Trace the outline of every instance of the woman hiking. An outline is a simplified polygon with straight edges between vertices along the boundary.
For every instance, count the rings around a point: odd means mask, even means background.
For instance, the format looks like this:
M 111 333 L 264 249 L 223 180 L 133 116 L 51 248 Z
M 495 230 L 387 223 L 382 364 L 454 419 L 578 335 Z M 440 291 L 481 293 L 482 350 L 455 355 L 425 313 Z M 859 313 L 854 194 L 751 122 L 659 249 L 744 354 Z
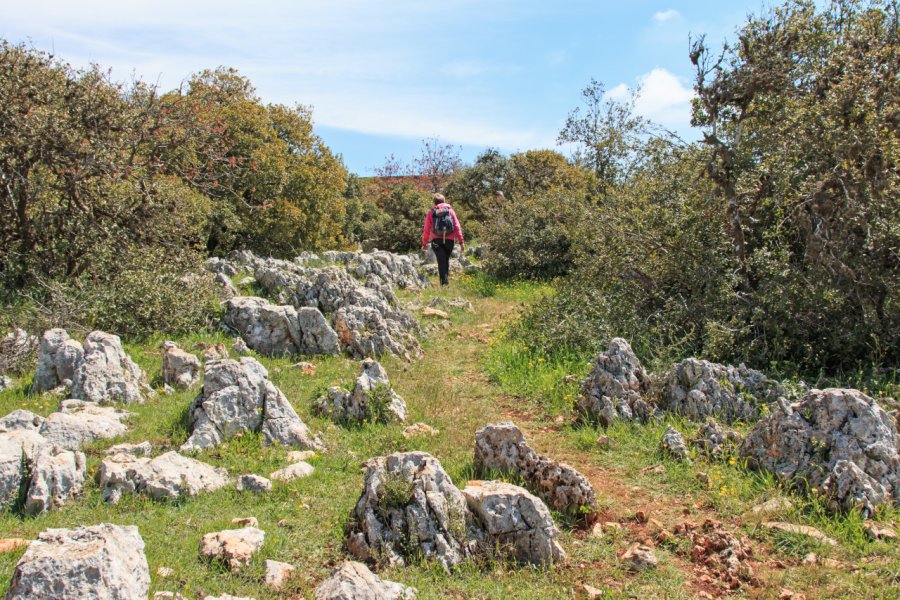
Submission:
M 464 240 L 461 226 L 455 213 L 442 194 L 437 193 L 433 195 L 433 208 L 427 212 L 423 229 L 422 240 L 422 251 L 430 243 L 437 259 L 439 277 L 442 286 L 449 284 L 449 262 L 456 240 L 460 245 L 460 251 L 464 250 Z

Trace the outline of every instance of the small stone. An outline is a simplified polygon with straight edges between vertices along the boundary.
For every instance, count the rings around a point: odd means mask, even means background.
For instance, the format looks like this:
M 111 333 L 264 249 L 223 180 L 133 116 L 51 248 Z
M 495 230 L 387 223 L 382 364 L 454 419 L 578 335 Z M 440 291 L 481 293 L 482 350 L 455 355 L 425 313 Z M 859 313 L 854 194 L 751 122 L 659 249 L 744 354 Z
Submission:
M 634 544 L 622 555 L 622 559 L 630 570 L 637 572 L 656 567 L 658 563 L 658 559 L 650 546 Z
M 578 590 L 580 598 L 584 598 L 586 600 L 595 600 L 599 599 L 603 597 L 603 591 L 587 584 L 582 584 Z
M 710 483 L 710 479 L 707 473 L 703 472 L 697 472 L 695 477 L 701 484 L 708 487 Z
M 303 451 L 288 451 L 287 458 L 289 462 L 294 463 L 310 460 L 316 456 L 315 451 L 309 450 Z
M 439 434 L 438 430 L 424 423 L 416 423 L 407 427 L 403 431 L 404 438 L 409 439 L 416 436 L 433 436 Z
M 599 523 L 595 523 L 591 530 L 591 535 L 596 538 L 603 538 L 603 526 Z
M 314 376 L 317 371 L 317 365 L 310 362 L 303 361 L 295 364 L 290 368 L 294 369 L 299 370 L 303 376 Z
M 235 339 L 232 345 L 231 351 L 235 354 L 239 356 L 244 356 L 249 354 L 250 350 L 246 342 L 240 337 Z
M 437 309 L 429 307 L 424 307 L 422 310 L 422 314 L 425 316 L 433 316 L 444 319 L 448 319 L 449 315 L 447 312 Z
M 161 566 L 157 569 L 157 575 L 162 578 L 166 578 L 170 577 L 175 574 L 172 568 Z
M 832 546 L 837 546 L 838 542 L 827 536 L 819 530 L 813 527 L 783 522 L 766 522 L 762 525 L 768 529 L 782 531 L 788 533 L 803 535 Z
M 684 439 L 682 435 L 670 425 L 662 437 L 661 442 L 662 448 L 675 458 L 689 464 L 691 463 L 689 452 Z
M 270 474 L 271 479 L 284 482 L 288 482 L 309 476 L 314 472 L 314 468 L 307 463 L 301 461 L 284 468 L 276 471 Z
M 603 523 L 603 528 L 609 530 L 620 532 L 623 530 L 623 526 L 617 522 L 608 521 Z
M 184 596 L 179 593 L 175 592 L 165 591 L 154 592 L 153 600 L 188 600 Z
M 264 582 L 266 586 L 276 590 L 281 589 L 294 574 L 295 568 L 289 564 L 271 560 L 265 560 L 265 575 Z
M 757 505 L 752 508 L 752 512 L 755 514 L 773 514 L 790 511 L 793 507 L 793 504 L 788 500 L 782 497 L 774 497 L 761 504 Z
M 231 523 L 242 527 L 251 527 L 258 528 L 258 520 L 254 517 L 247 517 L 243 518 L 233 518 Z
M 19 538 L 8 538 L 4 539 L 0 539 L 0 554 L 14 552 L 20 548 L 29 546 L 32 541 Z
M 867 521 L 864 526 L 865 531 L 872 539 L 891 540 L 897 540 L 897 533 L 891 528 L 871 521 Z
M 810 565 L 814 565 L 818 563 L 818 558 L 816 553 L 810 552 L 803 558 L 802 564 Z
M 596 441 L 597 447 L 601 449 L 609 449 L 612 445 L 612 440 L 607 436 L 603 435 L 598 437 Z
M 253 474 L 246 474 L 239 477 L 237 481 L 236 488 L 239 491 L 247 491 L 257 493 L 266 493 L 272 491 L 272 484 L 270 480 L 261 476 Z
M 254 527 L 246 527 L 241 529 L 220 531 L 204 535 L 201 540 L 199 552 L 201 557 L 212 560 L 218 560 L 226 563 L 231 571 L 236 571 L 244 567 L 263 545 L 266 533 Z

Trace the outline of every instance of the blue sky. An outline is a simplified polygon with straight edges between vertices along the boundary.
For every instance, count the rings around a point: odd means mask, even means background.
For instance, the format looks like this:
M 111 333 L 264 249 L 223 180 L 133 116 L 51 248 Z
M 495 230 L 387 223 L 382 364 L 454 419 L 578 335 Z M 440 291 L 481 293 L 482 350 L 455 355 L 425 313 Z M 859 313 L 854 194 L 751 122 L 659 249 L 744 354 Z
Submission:
M 252 81 L 264 102 L 312 105 L 317 132 L 354 173 L 369 174 L 390 154 L 409 162 L 426 136 L 459 146 L 468 162 L 486 147 L 496 147 L 507 153 L 537 148 L 556 148 L 555 137 L 570 110 L 580 103 L 580 90 L 594 77 L 617 95 L 640 82 L 644 91 L 637 107 L 643 114 L 684 134 L 689 134 L 689 106 L 693 73 L 687 56 L 689 35 L 705 33 L 716 44 L 732 34 L 750 12 L 760 12 L 763 3 L 722 0 L 674 1 L 551 1 L 391 0 L 215 1 L 0 0 L 0 35 L 12 42 L 28 41 L 78 66 L 94 62 L 113 69 L 115 78 L 127 81 L 133 74 L 171 90 L 194 72 L 222 65 L 235 67 Z

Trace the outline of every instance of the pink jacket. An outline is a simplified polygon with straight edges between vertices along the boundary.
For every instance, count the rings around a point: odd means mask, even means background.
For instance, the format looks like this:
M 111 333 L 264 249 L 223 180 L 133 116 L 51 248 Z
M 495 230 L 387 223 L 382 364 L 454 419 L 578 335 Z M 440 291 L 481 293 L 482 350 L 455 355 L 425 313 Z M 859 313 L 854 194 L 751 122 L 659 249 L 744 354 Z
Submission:
M 461 245 L 464 244 L 464 239 L 460 224 L 456 215 L 451 206 L 447 203 L 440 203 L 432 208 L 448 208 L 454 224 L 454 231 L 446 235 L 446 239 L 450 239 L 458 241 Z M 433 209 L 428 211 L 426 217 L 423 229 L 422 240 L 422 247 L 426 246 L 432 239 L 443 239 L 443 236 L 434 233 L 432 224 L 433 214 Z

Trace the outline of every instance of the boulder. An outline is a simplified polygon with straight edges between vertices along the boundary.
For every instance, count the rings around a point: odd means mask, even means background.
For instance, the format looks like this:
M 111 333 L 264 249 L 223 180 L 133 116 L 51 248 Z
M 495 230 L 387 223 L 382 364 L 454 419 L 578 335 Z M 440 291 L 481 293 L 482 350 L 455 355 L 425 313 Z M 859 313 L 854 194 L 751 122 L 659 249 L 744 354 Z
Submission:
M 109 439 L 123 434 L 128 430 L 122 421 L 131 416 L 128 412 L 116 408 L 99 406 L 91 402 L 76 400 L 65 400 L 60 405 L 60 411 L 49 414 L 42 424 L 39 431 L 49 444 L 66 449 L 77 449 L 84 445 L 100 439 Z
M 31 391 L 37 393 L 52 390 L 62 385 L 71 386 L 75 377 L 75 371 L 83 360 L 84 350 L 80 343 L 70 338 L 65 329 L 49 329 L 42 334 L 39 345 L 38 362 L 37 370 L 33 380 Z
M 330 576 L 315 589 L 315 600 L 413 600 L 417 597 L 415 588 L 408 587 L 394 582 L 383 580 L 369 570 L 367 566 L 362 563 L 353 561 L 345 561 L 341 566 L 333 571 Z
M 261 354 L 271 356 L 281 356 L 297 354 L 336 354 L 340 352 L 337 335 L 317 308 L 306 306 L 297 309 L 290 305 L 275 305 L 261 298 L 238 296 L 228 301 L 223 319 L 227 325 L 237 331 L 248 346 Z
M 26 457 L 21 444 L 0 434 L 0 509 L 13 505 L 17 502 L 23 482 L 23 474 Z
M 145 600 L 150 591 L 150 573 L 144 550 L 144 543 L 136 526 L 102 525 L 72 529 L 49 529 L 41 533 L 29 547 L 16 566 L 10 586 L 5 596 L 6 600 L 22 600 L 36 598 L 77 598 L 81 600 Z
M 683 437 L 676 429 L 669 425 L 661 440 L 661 448 L 666 452 L 678 460 L 690 463 L 690 455 L 687 446 Z
M 607 351 L 599 354 L 594 361 L 591 372 L 581 385 L 581 391 L 575 407 L 586 420 L 597 422 L 603 426 L 608 426 L 617 420 L 634 421 L 645 421 L 654 411 L 644 398 L 650 387 L 650 378 L 626 340 L 619 338 L 612 338 Z
M 116 505 L 124 493 L 145 495 L 154 500 L 172 500 L 185 496 L 193 496 L 221 488 L 231 483 L 227 471 L 179 454 L 173 450 L 152 459 L 124 454 L 118 454 L 104 459 L 100 465 L 98 481 L 104 499 Z
M 739 449 L 751 468 L 768 470 L 799 487 L 808 487 L 825 497 L 831 510 L 861 508 L 864 514 L 871 515 L 879 504 L 891 503 L 900 507 L 900 437 L 892 419 L 873 399 L 858 390 L 832 388 L 824 390 L 811 390 L 798 402 L 791 404 L 781 400 L 771 415 L 761 420 L 749 433 Z
M 598 512 L 595 493 L 589 481 L 573 467 L 537 454 L 527 443 L 521 431 L 511 422 L 487 426 L 476 432 L 474 459 L 475 468 L 484 474 L 496 471 L 509 473 L 521 477 L 526 482 L 526 487 L 537 495 L 552 509 L 589 519 Z
M 200 381 L 201 360 L 196 356 L 181 349 L 172 341 L 165 341 L 164 346 L 162 364 L 162 373 L 164 383 L 179 389 L 187 389 Z
M 245 474 L 238 478 L 236 486 L 237 491 L 247 491 L 261 494 L 269 492 L 272 490 L 272 484 L 270 480 L 264 477 L 253 474 Z
M 356 379 L 352 393 L 336 386 L 329 388 L 325 395 L 317 400 L 314 409 L 317 413 L 327 416 L 339 423 L 374 421 L 385 422 L 402 422 L 406 420 L 407 409 L 405 401 L 392 389 L 385 370 L 377 361 L 367 358 L 361 362 L 361 375 Z
M 321 442 L 312 436 L 308 428 L 299 417 L 284 395 L 268 378 L 268 372 L 257 360 L 243 356 L 239 361 L 228 359 L 211 361 L 205 364 L 205 379 L 201 392 L 194 400 L 189 412 L 189 428 L 192 436 L 181 446 L 181 451 L 192 451 L 214 446 L 243 432 L 260 432 L 266 442 L 313 449 L 323 449 Z
M 245 527 L 240 529 L 220 531 L 204 535 L 201 540 L 199 552 L 201 557 L 206 559 L 224 562 L 232 572 L 238 571 L 248 564 L 251 559 L 261 548 L 265 539 L 265 532 L 255 527 Z
M 362 560 L 370 560 L 395 565 L 406 565 L 408 560 L 416 560 L 420 557 L 437 562 L 448 569 L 458 564 L 471 554 L 474 549 L 469 537 L 475 528 L 465 498 L 446 473 L 437 459 L 424 452 L 409 452 L 374 458 L 367 462 L 363 491 L 352 512 L 347 529 L 349 553 Z
M 101 404 L 114 402 L 137 403 L 144 401 L 144 395 L 151 395 L 152 391 L 147 384 L 143 371 L 125 354 L 118 336 L 94 330 L 87 337 L 84 344 L 84 356 L 75 372 L 72 389 L 73 398 Z
M 565 552 L 556 540 L 559 534 L 548 508 L 542 501 L 519 486 L 499 481 L 469 482 L 462 491 L 469 508 L 474 514 L 486 533 L 485 542 L 487 548 L 509 553 L 519 562 L 538 564 L 561 562 L 565 559 Z
M 729 423 L 736 421 L 754 421 L 760 417 L 762 404 L 773 402 L 785 392 L 780 384 L 765 377 L 762 372 L 747 368 L 743 363 L 738 367 L 689 358 L 672 366 L 665 376 L 661 404 L 667 411 L 682 415 L 692 420 L 701 421 L 711 416 Z
M 73 497 L 82 493 L 86 476 L 86 457 L 83 452 L 62 449 L 50 446 L 42 446 L 31 462 L 30 471 L 31 479 L 24 505 L 26 514 L 35 515 L 61 506 Z
M 422 351 L 416 338 L 394 322 L 386 317 L 376 308 L 364 306 L 346 306 L 337 310 L 334 317 L 334 327 L 342 347 L 353 358 L 378 357 L 385 355 L 393 355 L 408 361 L 421 355 Z
M 695 438 L 691 441 L 691 445 L 695 447 L 711 459 L 716 460 L 723 458 L 726 454 L 730 454 L 736 451 L 742 440 L 740 434 L 735 430 L 719 425 L 715 419 L 710 417 L 705 424 L 701 426 Z

